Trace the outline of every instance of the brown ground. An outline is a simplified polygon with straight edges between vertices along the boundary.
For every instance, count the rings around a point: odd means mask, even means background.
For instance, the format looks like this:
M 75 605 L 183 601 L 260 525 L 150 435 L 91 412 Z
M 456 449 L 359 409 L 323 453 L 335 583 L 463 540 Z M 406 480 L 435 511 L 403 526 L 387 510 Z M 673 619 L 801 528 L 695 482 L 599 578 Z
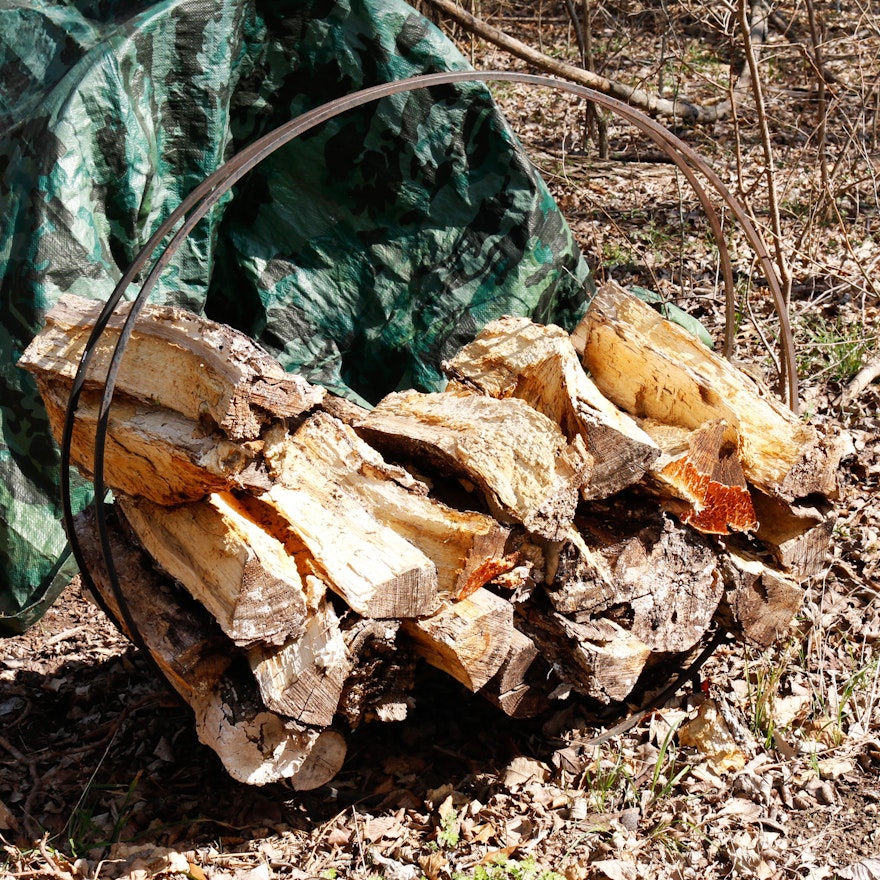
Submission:
M 880 878 L 880 508 L 876 496 L 880 467 L 880 385 L 868 385 L 845 410 L 833 402 L 860 365 L 877 356 L 876 126 L 880 33 L 872 15 L 828 4 L 817 9 L 826 30 L 825 59 L 840 81 L 829 92 L 828 150 L 834 211 L 822 217 L 815 80 L 797 49 L 776 33 L 763 55 L 786 252 L 794 277 L 791 311 L 798 347 L 804 418 L 849 430 L 855 452 L 843 462 L 834 547 L 827 569 L 807 583 L 807 602 L 790 634 L 764 655 L 738 644 L 724 648 L 704 667 L 701 688 L 688 687 L 648 722 L 598 748 L 578 745 L 595 732 L 574 700 L 552 716 L 516 723 L 427 668 L 421 671 L 416 707 L 404 724 L 365 727 L 350 736 L 347 764 L 330 786 L 302 795 L 279 785 L 258 789 L 235 783 L 195 737 L 190 718 L 137 652 L 73 586 L 28 634 L 0 642 L 0 834 L 6 846 L 0 876 L 47 877 L 376 878 L 391 880 L 555 880 L 553 871 L 567 878 Z M 721 324 L 715 253 L 696 200 L 649 146 L 616 122 L 610 126 L 611 161 L 584 158 L 580 107 L 558 95 L 504 87 L 495 92 L 601 274 L 662 291 L 716 331 Z M 597 54 L 608 66 L 605 74 L 656 89 L 660 80 L 706 102 L 725 94 L 728 54 L 724 7 L 684 4 L 674 7 L 596 5 Z M 679 131 L 749 203 L 761 228 L 768 228 L 767 195 L 753 102 L 744 101 L 738 122 Z M 772 378 L 771 358 L 759 341 L 777 326 L 740 236 L 732 231 L 738 287 L 738 358 L 746 369 Z M 577 61 L 562 2 L 482 3 L 480 13 L 530 43 Z M 724 756 L 696 748 L 674 729 L 714 706 L 724 711 L 735 737 Z M 521 63 L 454 31 L 477 66 L 525 69 Z M 782 8 L 805 28 L 805 12 Z

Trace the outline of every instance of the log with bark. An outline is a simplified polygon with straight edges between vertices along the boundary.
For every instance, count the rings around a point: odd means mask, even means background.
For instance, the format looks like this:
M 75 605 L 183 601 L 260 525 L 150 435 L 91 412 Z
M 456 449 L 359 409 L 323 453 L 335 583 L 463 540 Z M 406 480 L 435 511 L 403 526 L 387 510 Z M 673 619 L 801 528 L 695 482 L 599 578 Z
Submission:
M 114 492 L 109 528 L 116 589 L 96 541 L 94 520 L 83 515 L 78 531 L 95 589 L 119 626 L 137 640 L 194 712 L 196 729 L 234 777 L 257 785 L 285 778 L 297 789 L 323 785 L 337 772 L 345 754 L 344 728 L 403 720 L 416 698 L 419 664 L 429 663 L 512 717 L 530 717 L 575 692 L 591 705 L 622 706 L 649 676 L 676 666 L 719 626 L 763 648 L 784 635 L 803 598 L 803 582 L 826 564 L 842 441 L 798 420 L 740 371 L 613 283 L 600 289 L 576 334 L 511 316 L 494 321 L 447 363 L 445 392 L 393 392 L 368 411 L 286 374 L 245 336 L 179 309 L 147 306 L 135 325 L 108 413 L 103 482 Z M 70 296 L 63 298 L 18 364 L 34 374 L 59 438 L 75 370 L 99 305 Z M 71 446 L 71 459 L 86 476 L 92 474 L 103 374 L 123 319 L 115 316 L 103 336 L 79 402 Z

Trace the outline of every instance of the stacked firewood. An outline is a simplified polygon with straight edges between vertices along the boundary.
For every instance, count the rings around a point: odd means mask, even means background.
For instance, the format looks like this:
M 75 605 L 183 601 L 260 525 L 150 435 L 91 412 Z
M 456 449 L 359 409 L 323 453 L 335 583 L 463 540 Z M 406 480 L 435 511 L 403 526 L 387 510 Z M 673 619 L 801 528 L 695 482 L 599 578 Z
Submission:
M 411 705 L 415 669 L 423 659 L 515 717 L 531 716 L 572 691 L 604 705 L 625 702 L 649 667 L 683 658 L 716 625 L 764 647 L 784 633 L 802 600 L 802 581 L 823 566 L 830 540 L 841 442 L 801 421 L 746 375 L 617 285 L 601 289 L 575 333 L 510 316 L 492 323 L 443 367 L 450 381 L 444 393 L 393 392 L 368 411 L 284 372 L 275 361 L 238 332 L 179 309 L 149 306 L 138 319 L 122 360 L 107 425 L 102 477 L 115 498 L 108 517 L 110 551 L 120 593 L 112 588 L 92 513 L 79 517 L 78 534 L 94 583 L 120 627 L 136 637 L 194 712 L 199 738 L 217 752 L 231 776 L 256 785 L 283 779 L 301 790 L 325 784 L 338 772 L 345 755 L 344 730 L 368 721 L 402 721 Z M 19 364 L 35 376 L 59 439 L 73 378 L 101 304 L 67 295 L 59 302 Z M 72 461 L 89 476 L 104 377 L 126 313 L 122 307 L 101 336 L 79 404 L 71 446 Z

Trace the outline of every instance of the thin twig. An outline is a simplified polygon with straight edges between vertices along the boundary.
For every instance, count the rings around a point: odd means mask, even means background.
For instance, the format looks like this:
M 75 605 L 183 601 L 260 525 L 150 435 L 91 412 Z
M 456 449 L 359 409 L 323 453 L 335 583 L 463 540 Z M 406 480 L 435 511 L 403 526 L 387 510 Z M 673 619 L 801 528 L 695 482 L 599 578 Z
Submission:
M 53 856 L 49 853 L 47 844 L 48 834 L 45 834 L 40 840 L 38 845 L 40 852 L 53 875 L 61 880 L 74 880 L 71 873 L 60 868 L 55 861 Z

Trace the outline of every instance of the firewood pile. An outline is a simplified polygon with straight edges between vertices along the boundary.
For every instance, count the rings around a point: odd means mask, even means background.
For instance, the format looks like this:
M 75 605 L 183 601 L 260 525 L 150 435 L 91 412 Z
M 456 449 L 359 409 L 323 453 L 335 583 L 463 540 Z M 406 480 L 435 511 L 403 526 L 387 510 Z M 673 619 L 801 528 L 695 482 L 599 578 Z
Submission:
M 625 702 L 648 670 L 676 665 L 717 625 L 759 646 L 768 646 L 785 631 L 801 603 L 803 580 L 823 566 L 831 536 L 841 442 L 798 419 L 756 382 L 612 282 L 601 289 L 574 334 L 511 316 L 492 323 L 443 367 L 450 381 L 444 393 L 393 392 L 368 411 L 290 375 L 242 334 L 180 309 L 148 306 L 139 318 L 122 359 L 107 428 L 102 479 L 113 491 L 108 537 L 124 607 L 111 586 L 91 511 L 79 517 L 77 532 L 94 583 L 119 626 L 138 638 L 169 682 L 194 711 L 197 733 L 237 780 L 259 785 L 284 779 L 296 789 L 311 789 L 332 780 L 345 759 L 345 728 L 406 719 L 418 662 L 427 661 L 513 717 L 531 717 L 571 691 L 604 705 Z M 59 440 L 73 377 L 101 304 L 67 295 L 58 303 L 19 364 L 34 375 Z M 94 442 L 104 376 L 125 316 L 123 307 L 103 332 L 80 400 L 70 457 L 87 477 L 94 466 Z

